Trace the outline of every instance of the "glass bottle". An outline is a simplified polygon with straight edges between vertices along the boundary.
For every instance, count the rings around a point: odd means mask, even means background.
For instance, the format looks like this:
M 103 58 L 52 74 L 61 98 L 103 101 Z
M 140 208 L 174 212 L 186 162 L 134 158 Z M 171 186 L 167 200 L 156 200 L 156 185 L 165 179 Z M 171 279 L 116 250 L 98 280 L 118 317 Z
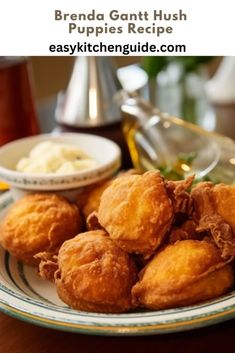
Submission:
M 123 102 L 122 109 L 124 115 L 123 120 L 123 129 L 129 148 L 134 167 L 143 171 L 159 169 L 165 177 L 169 179 L 178 180 L 193 174 L 198 181 L 202 181 L 223 182 L 229 184 L 235 184 L 235 145 L 234 141 L 224 136 L 211 132 L 209 132 L 194 124 L 182 120 L 173 116 L 162 113 L 147 102 L 137 97 L 132 97 Z

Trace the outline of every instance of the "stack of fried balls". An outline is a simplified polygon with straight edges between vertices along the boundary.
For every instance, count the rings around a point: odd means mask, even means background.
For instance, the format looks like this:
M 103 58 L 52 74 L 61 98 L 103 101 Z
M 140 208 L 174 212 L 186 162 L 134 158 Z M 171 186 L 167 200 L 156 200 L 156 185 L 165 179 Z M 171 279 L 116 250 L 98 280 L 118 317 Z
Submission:
M 234 282 L 233 263 L 235 252 L 235 186 L 205 182 L 195 185 L 193 176 L 181 181 L 166 181 L 158 171 L 150 171 L 142 174 L 132 170 L 94 186 L 87 187 L 78 197 L 77 203 L 70 203 L 67 199 L 52 193 L 30 194 L 15 202 L 0 225 L 0 244 L 19 260 L 28 265 L 37 266 L 39 274 L 43 279 L 52 281 L 56 286 L 59 297 L 71 307 L 78 310 L 105 313 L 120 313 L 142 308 L 154 310 L 172 308 L 199 303 L 222 295 L 231 290 Z

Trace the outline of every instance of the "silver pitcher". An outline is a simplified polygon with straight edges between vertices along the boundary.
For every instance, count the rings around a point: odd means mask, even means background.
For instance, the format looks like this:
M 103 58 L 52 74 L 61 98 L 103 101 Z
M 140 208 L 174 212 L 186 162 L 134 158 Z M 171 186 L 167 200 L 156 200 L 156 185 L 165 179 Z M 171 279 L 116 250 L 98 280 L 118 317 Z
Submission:
M 121 114 L 120 109 L 116 104 L 114 98 L 117 92 L 121 91 L 121 85 L 117 77 L 115 67 L 110 57 L 105 57 L 85 56 L 76 58 L 71 77 L 65 93 L 61 93 L 58 98 L 58 102 L 55 114 L 58 123 L 74 127 L 95 127 L 107 125 L 120 121 L 121 121 Z

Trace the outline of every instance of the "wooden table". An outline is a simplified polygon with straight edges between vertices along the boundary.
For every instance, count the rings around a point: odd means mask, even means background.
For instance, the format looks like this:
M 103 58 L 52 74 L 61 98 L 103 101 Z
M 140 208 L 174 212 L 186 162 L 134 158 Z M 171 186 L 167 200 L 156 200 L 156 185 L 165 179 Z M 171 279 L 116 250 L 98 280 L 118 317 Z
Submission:
M 104 353 L 159 353 L 166 353 L 170 352 L 179 353 L 191 353 L 234 352 L 235 320 L 231 320 L 224 323 L 202 329 L 174 334 L 136 337 L 116 337 L 90 336 L 52 330 L 33 325 L 14 319 L 3 314 L 0 314 L 0 353 L 55 353 L 59 352 L 70 353 L 70 352 L 93 353 L 97 352 Z

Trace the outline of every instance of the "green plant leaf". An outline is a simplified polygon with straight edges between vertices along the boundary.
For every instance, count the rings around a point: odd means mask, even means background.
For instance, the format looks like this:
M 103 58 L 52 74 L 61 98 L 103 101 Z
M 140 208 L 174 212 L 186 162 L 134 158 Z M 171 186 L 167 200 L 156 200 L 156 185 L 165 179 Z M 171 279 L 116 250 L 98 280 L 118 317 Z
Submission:
M 183 65 L 185 72 L 189 72 L 196 71 L 200 65 L 205 64 L 211 61 L 214 57 L 212 56 L 180 56 L 176 57 L 170 57 L 170 61 L 177 61 L 181 63 Z
M 155 78 L 158 73 L 164 69 L 168 62 L 168 61 L 167 57 L 159 56 L 147 56 L 142 58 L 142 66 L 144 70 L 145 70 L 149 77 L 150 78 Z
M 183 65 L 185 72 L 187 72 L 196 71 L 200 65 L 205 64 L 211 61 L 214 57 L 212 56 L 158 56 L 146 56 L 142 58 L 142 66 L 150 78 L 154 78 L 161 71 L 166 67 L 169 62 L 177 61 L 181 63 Z

